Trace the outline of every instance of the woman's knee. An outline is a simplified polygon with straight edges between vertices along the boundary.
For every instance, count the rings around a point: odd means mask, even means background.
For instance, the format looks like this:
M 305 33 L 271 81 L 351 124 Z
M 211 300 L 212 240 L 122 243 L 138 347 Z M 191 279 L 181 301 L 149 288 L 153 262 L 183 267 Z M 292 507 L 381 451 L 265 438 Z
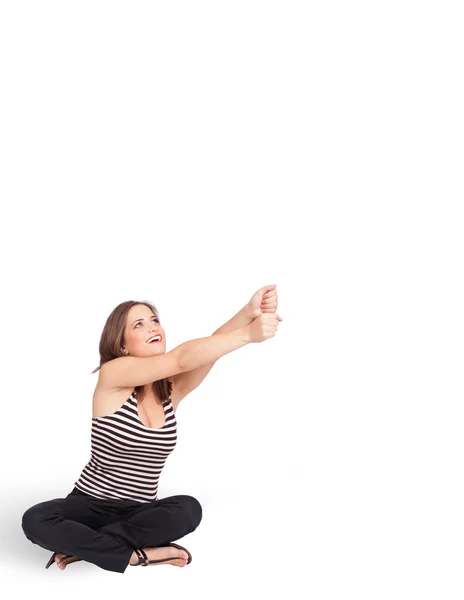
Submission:
M 200 503 L 195 497 L 191 496 L 190 497 L 191 509 L 192 513 L 192 517 L 194 521 L 195 525 L 195 527 L 198 527 L 202 519 L 202 507 Z
M 25 511 L 22 517 L 22 528 L 25 534 L 28 539 L 34 538 L 37 533 L 37 530 L 42 519 L 43 519 L 42 510 L 38 507 L 41 505 L 34 505 Z
M 41 534 L 44 528 L 44 523 L 51 513 L 53 508 L 51 504 L 52 500 L 34 505 L 25 511 L 25 512 L 22 516 L 22 528 L 27 538 L 31 540 L 34 540 L 41 537 Z
M 190 495 L 182 495 L 181 497 L 184 506 L 188 513 L 189 514 L 193 529 L 195 529 L 200 523 L 202 519 L 202 507 L 199 501 L 194 497 Z

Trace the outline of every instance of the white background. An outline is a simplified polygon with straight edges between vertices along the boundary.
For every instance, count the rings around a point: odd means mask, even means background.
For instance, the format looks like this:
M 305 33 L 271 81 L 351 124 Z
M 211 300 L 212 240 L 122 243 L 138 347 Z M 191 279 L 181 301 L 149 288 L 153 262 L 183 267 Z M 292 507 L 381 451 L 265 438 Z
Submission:
M 1 298 L 2 434 L 1 576 L 4 587 L 20 585 L 22 595 L 77 598 L 88 592 L 115 598 L 250 598 L 373 599 L 462 599 L 464 557 L 462 403 L 463 321 L 463 140 L 462 17 L 459 2 L 366 1 L 102 2 L 3 2 L 0 9 L 1 240 L 3 291 Z M 105 319 L 116 305 L 128 299 L 152 300 L 162 316 L 169 350 L 190 339 L 207 336 L 235 314 L 259 287 L 277 283 L 281 322 L 276 337 L 261 344 L 251 344 L 221 358 L 201 386 L 182 401 L 177 413 L 179 441 L 161 476 L 159 495 L 192 494 L 202 503 L 204 516 L 198 529 L 179 541 L 191 551 L 194 562 L 182 570 L 166 565 L 116 574 L 86 562 L 44 570 L 50 552 L 28 541 L 21 528 L 21 516 L 32 504 L 67 495 L 89 458 L 92 396 L 98 375 L 89 375 L 99 363 L 98 344 Z

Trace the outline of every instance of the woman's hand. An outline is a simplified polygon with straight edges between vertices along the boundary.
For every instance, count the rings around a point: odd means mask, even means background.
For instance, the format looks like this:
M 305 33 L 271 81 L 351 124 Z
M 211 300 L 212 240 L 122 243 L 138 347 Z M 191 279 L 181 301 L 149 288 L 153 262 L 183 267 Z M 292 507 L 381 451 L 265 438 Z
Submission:
M 250 342 L 262 342 L 275 336 L 279 323 L 282 319 L 276 314 L 267 314 L 263 313 L 253 320 L 247 327 Z
M 278 297 L 275 283 L 264 287 L 260 289 L 253 295 L 248 304 L 250 316 L 253 320 L 264 313 L 276 313 L 278 304 Z M 279 321 L 283 320 L 280 316 L 276 315 Z

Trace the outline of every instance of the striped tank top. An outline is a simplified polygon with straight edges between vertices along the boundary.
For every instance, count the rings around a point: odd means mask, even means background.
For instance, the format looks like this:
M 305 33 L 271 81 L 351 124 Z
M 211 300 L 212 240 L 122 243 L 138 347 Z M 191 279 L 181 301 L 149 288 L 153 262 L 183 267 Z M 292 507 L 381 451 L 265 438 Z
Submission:
M 117 499 L 138 502 L 150 502 L 158 500 L 158 481 L 166 460 L 175 447 L 177 440 L 177 424 L 171 398 L 163 403 L 166 423 L 161 428 L 155 429 L 145 426 L 140 420 L 137 409 L 137 398 L 135 390 L 118 411 L 109 415 L 92 418 L 91 437 L 91 457 L 75 484 L 78 489 L 91 496 L 103 499 Z

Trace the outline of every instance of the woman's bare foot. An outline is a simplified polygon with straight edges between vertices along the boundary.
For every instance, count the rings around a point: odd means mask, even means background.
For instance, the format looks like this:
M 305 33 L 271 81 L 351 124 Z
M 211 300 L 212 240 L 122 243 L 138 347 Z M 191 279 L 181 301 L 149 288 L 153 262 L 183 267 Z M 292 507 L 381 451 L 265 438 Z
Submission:
M 142 548 L 147 556 L 148 560 L 156 560 L 170 558 L 170 559 L 163 562 L 151 564 L 148 566 L 156 566 L 169 564 L 175 566 L 183 567 L 187 564 L 188 558 L 188 553 L 173 546 L 168 546 L 166 547 L 148 547 Z M 130 559 L 130 564 L 133 565 L 137 564 L 138 560 L 137 553 L 134 551 Z
M 82 559 L 76 556 L 70 556 L 64 555 L 66 554 L 55 553 L 54 559 L 57 564 L 58 567 L 62 570 L 64 570 L 68 564 L 78 561 L 82 560 Z M 66 558 L 63 557 L 67 556 Z

